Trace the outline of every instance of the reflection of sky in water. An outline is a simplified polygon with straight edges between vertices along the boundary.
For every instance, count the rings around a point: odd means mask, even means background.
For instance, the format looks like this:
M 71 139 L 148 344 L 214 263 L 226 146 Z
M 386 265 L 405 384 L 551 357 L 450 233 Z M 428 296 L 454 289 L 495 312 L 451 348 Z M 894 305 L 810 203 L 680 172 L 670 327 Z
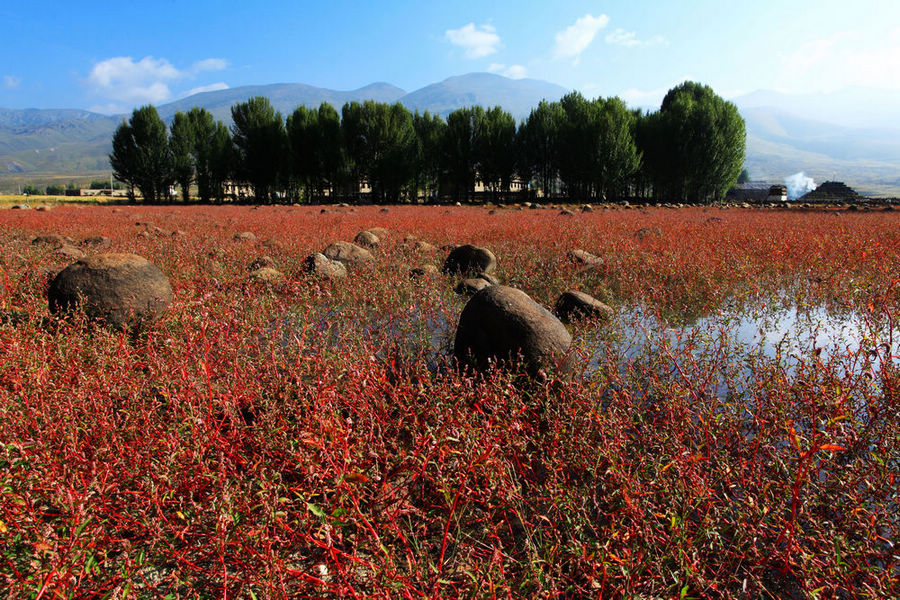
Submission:
M 829 363 L 841 373 L 856 375 L 873 374 L 880 368 L 882 359 L 889 357 L 895 365 L 900 364 L 900 336 L 896 330 L 891 342 L 891 330 L 886 323 L 871 323 L 858 313 L 837 314 L 821 306 L 796 308 L 779 306 L 754 309 L 723 308 L 718 314 L 701 317 L 687 325 L 675 325 L 645 309 L 633 307 L 621 310 L 607 331 L 597 330 L 575 335 L 575 342 L 593 353 L 586 373 L 591 373 L 612 356 L 617 358 L 621 367 L 651 357 L 660 358 L 667 349 L 680 366 L 689 359 L 702 360 L 717 352 L 727 354 L 730 363 L 765 360 L 779 365 L 789 375 L 794 375 L 801 366 L 816 363 Z M 744 376 L 750 376 L 749 367 L 741 371 Z

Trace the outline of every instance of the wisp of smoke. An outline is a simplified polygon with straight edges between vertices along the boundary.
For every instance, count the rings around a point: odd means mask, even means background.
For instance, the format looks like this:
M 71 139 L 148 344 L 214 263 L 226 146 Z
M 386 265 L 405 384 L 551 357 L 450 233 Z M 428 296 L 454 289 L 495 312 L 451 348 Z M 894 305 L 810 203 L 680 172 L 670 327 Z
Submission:
M 795 200 L 807 193 L 816 189 L 816 185 L 813 178 L 806 176 L 804 172 L 800 172 L 790 176 L 785 179 L 785 185 L 787 188 L 789 200 Z

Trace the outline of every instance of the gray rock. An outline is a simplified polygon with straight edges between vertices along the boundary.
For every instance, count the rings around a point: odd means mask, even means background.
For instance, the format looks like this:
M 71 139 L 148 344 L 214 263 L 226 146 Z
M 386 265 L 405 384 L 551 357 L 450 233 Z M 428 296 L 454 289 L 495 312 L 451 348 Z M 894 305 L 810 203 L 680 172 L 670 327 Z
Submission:
M 56 314 L 67 313 L 80 304 L 89 318 L 103 321 L 117 328 L 127 325 L 131 326 L 151 323 L 159 319 L 172 299 L 172 289 L 166 276 L 154 265 L 141 256 L 130 254 L 100 254 L 81 259 L 67 267 L 54 277 L 48 291 L 49 310 Z
M 467 244 L 453 249 L 450 253 L 444 264 L 442 271 L 448 274 L 464 274 L 485 273 L 489 274 L 495 270 L 497 266 L 497 260 L 494 254 L 488 249 Z
M 348 272 L 346 266 L 341 262 L 327 258 L 323 253 L 317 253 L 307 257 L 304 261 L 303 266 L 303 272 L 310 275 L 323 279 L 329 280 L 340 279 L 346 277 Z
M 354 243 L 362 247 L 371 248 L 375 248 L 379 246 L 380 240 L 378 236 L 371 231 L 361 231 L 354 237 Z
M 522 360 L 527 372 L 534 376 L 541 370 L 558 365 L 571 346 L 571 336 L 562 323 L 546 309 L 535 302 L 525 292 L 505 286 L 490 286 L 475 294 L 468 302 L 461 315 L 455 338 L 454 355 L 460 363 L 478 370 L 487 369 L 493 360 L 509 366 L 510 361 Z
M 351 243 L 342 241 L 332 243 L 321 252 L 326 257 L 332 260 L 336 260 L 348 265 L 360 265 L 374 261 L 373 255 L 366 249 Z
M 613 309 L 598 300 L 587 294 L 579 291 L 567 291 L 559 296 L 555 306 L 554 312 L 562 322 L 567 323 L 580 319 L 587 318 L 598 318 L 607 319 L 611 317 L 614 313 Z

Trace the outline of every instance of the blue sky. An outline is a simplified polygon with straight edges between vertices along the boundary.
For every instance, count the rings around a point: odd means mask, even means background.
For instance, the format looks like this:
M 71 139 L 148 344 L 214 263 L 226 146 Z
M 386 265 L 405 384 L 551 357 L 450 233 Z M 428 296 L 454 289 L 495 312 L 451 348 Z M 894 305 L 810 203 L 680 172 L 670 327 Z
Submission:
M 296 82 L 338 89 L 354 89 L 376 81 L 388 81 L 409 91 L 452 76 L 480 70 L 547 80 L 592 96 L 620 95 L 633 105 L 656 104 L 669 87 L 686 79 L 703 81 L 728 98 L 760 88 L 802 93 L 861 86 L 900 90 L 900 0 L 666 0 L 525 2 L 521 1 L 377 2 L 201 1 L 93 2 L 9 0 L 0 4 L 0 108 L 87 108 L 103 112 L 121 112 L 147 102 L 162 104 L 199 90 L 273 83 Z

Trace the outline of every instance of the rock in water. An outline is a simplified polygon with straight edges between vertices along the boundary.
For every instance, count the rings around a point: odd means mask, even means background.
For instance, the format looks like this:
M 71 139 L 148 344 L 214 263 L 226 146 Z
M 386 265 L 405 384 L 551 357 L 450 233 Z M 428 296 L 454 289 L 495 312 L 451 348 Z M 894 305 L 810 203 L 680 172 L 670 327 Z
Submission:
M 373 261 L 375 259 L 370 252 L 363 248 L 349 242 L 339 241 L 331 244 L 324 250 L 322 254 L 329 259 L 339 261 L 345 264 L 354 265 L 358 265 Z
M 304 261 L 303 271 L 308 274 L 324 279 L 331 280 L 343 278 L 347 276 L 347 269 L 344 264 L 336 260 L 331 260 L 321 253 L 317 253 L 307 257 Z
M 468 244 L 456 247 L 451 251 L 443 266 L 442 272 L 449 274 L 465 274 L 484 273 L 488 274 L 494 271 L 497 265 L 497 260 L 494 254 L 488 249 Z
M 361 231 L 355 236 L 354 241 L 355 244 L 368 248 L 375 248 L 379 246 L 380 242 L 379 236 L 371 231 Z
M 154 265 L 142 257 L 134 254 L 100 254 L 84 258 L 68 266 L 53 278 L 48 291 L 49 310 L 56 314 L 67 312 L 82 304 L 86 315 L 92 319 L 102 320 L 117 328 L 127 325 L 149 324 L 159 319 L 172 299 L 172 289 L 166 276 Z
M 475 294 L 466 305 L 461 315 L 455 338 L 454 355 L 460 363 L 478 369 L 485 369 L 493 360 L 504 362 L 523 360 L 528 373 L 534 376 L 539 371 L 555 365 L 570 348 L 571 336 L 563 324 L 546 309 L 535 302 L 525 292 L 506 286 L 490 286 Z
M 587 294 L 579 291 L 567 291 L 560 295 L 556 303 L 554 312 L 562 322 L 567 323 L 582 318 L 610 318 L 614 313 L 613 309 L 598 300 Z

